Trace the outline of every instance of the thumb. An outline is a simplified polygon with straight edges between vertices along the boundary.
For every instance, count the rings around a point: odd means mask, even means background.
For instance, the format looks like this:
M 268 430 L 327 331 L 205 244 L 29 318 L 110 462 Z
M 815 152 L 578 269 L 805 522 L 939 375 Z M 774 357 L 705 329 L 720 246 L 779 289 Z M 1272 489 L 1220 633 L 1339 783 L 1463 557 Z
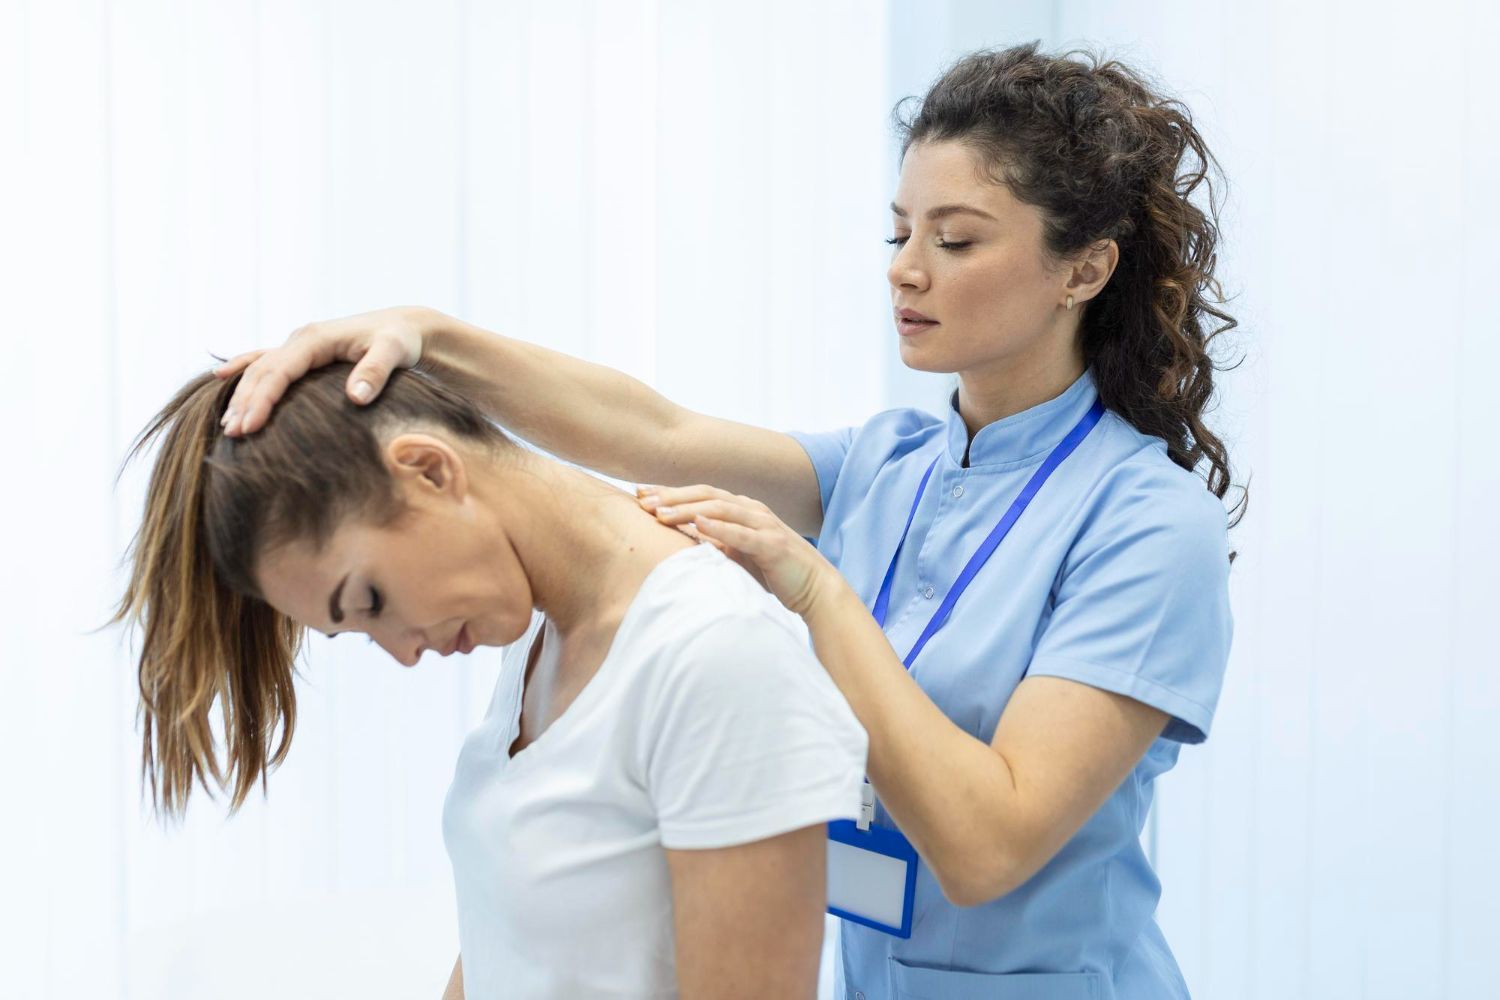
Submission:
M 377 340 L 364 355 L 351 373 L 346 385 L 346 392 L 352 400 L 361 405 L 371 403 L 384 388 L 393 370 L 401 365 L 404 356 L 399 344 L 384 340 Z

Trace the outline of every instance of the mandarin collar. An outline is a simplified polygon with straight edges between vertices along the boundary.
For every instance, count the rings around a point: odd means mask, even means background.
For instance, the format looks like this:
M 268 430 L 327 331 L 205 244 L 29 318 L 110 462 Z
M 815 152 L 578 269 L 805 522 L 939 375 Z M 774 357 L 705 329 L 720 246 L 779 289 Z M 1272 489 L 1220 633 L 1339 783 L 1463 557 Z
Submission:
M 955 467 L 962 467 L 964 455 L 968 451 L 970 468 L 999 466 L 1010 463 L 1024 464 L 1046 454 L 1060 442 L 1091 407 L 1097 396 L 1092 370 L 1088 368 L 1073 384 L 1058 396 L 1025 410 L 983 426 L 969 443 L 967 427 L 958 409 L 958 391 L 951 395 L 946 416 L 948 456 Z

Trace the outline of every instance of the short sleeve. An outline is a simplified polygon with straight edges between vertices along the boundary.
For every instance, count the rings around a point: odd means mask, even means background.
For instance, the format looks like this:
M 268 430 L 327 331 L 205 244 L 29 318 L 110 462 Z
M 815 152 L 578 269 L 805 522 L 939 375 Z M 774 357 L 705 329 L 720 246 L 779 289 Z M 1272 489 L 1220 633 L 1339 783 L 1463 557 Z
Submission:
M 815 469 L 820 491 L 822 511 L 827 511 L 840 471 L 852 445 L 858 428 L 851 427 L 840 430 L 816 433 L 788 432 L 790 436 L 806 451 Z
M 663 846 L 670 849 L 703 849 L 748 843 L 831 820 L 857 817 L 867 751 L 867 736 L 819 663 L 789 630 L 756 615 L 719 620 L 669 654 L 674 661 L 660 672 L 661 683 L 646 725 L 645 774 L 649 794 L 655 808 Z
M 1227 519 L 1222 504 L 1204 488 L 1164 477 L 1133 486 L 1081 536 L 1063 570 L 1052 609 L 1027 674 L 1063 677 L 1129 697 L 1162 710 L 1172 716 L 1162 736 L 1184 743 L 1201 743 L 1208 734 L 1226 669 L 1232 634 L 1228 589 Z

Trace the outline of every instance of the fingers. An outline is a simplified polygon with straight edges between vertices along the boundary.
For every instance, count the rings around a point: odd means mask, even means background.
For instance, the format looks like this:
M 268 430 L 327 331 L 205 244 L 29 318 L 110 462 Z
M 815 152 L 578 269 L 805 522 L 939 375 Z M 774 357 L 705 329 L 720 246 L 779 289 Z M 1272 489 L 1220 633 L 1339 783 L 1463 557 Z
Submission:
M 264 348 L 243 353 L 226 361 L 211 371 L 216 377 L 222 379 L 231 377 L 246 369 L 253 362 L 267 352 Z
M 273 407 L 293 381 L 301 377 L 312 367 L 315 359 L 311 352 L 301 347 L 294 341 L 275 350 L 266 352 L 250 364 L 235 391 L 221 422 L 226 435 L 231 436 L 254 433 L 264 425 Z
M 400 307 L 307 324 L 293 332 L 284 345 L 268 351 L 248 352 L 215 369 L 220 377 L 242 374 L 222 421 L 226 435 L 251 434 L 265 425 L 275 404 L 280 400 L 289 386 L 310 371 L 340 360 L 355 363 L 346 385 L 346 393 L 356 404 L 366 404 L 379 396 L 395 368 L 413 366 L 421 356 L 424 333 L 417 311 Z
M 351 373 L 346 385 L 347 395 L 358 404 L 367 404 L 377 398 L 385 386 L 392 372 L 403 363 L 405 356 L 401 344 L 392 340 L 379 339 L 374 341 Z
M 700 534 L 694 524 L 689 523 L 674 526 L 676 530 L 687 537 L 692 539 L 697 542 L 703 542 L 711 545 L 723 552 L 728 553 L 723 544 Z
M 642 484 L 637 487 L 638 500 L 645 509 L 653 512 L 660 507 L 671 507 L 680 508 L 687 504 L 711 500 L 717 500 L 735 504 L 750 510 L 767 513 L 771 510 L 763 503 L 753 498 L 735 494 L 709 485 L 703 484 L 680 487 L 666 487 Z
M 777 528 L 788 531 L 763 503 L 713 487 L 701 485 L 673 488 L 645 485 L 637 487 L 638 500 L 643 508 L 654 515 L 658 521 L 710 544 L 747 570 L 764 587 L 768 586 L 758 561 L 776 550 Z
M 637 496 L 642 506 L 649 510 L 654 510 L 659 506 L 672 506 L 687 502 L 711 499 L 730 499 L 733 495 L 727 492 L 708 485 L 698 485 L 683 487 L 665 487 L 653 485 L 639 485 L 637 489 Z
M 647 509 L 656 516 L 659 522 L 671 526 L 694 523 L 697 518 L 704 517 L 741 524 L 753 528 L 769 528 L 777 524 L 773 516 L 742 503 L 736 498 L 678 502 L 670 505 L 660 504 Z
M 726 547 L 752 560 L 763 554 L 767 541 L 765 534 L 757 529 L 732 522 L 700 515 L 693 522 L 700 537 L 717 544 L 723 552 Z M 743 565 L 750 565 L 743 559 L 736 559 Z M 755 575 L 759 576 L 758 569 Z

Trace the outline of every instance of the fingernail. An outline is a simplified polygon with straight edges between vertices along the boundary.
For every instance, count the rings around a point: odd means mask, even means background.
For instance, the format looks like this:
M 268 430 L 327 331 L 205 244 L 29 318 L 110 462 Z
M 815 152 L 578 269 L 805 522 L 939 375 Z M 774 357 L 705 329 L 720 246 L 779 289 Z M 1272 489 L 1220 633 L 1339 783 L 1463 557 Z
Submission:
M 221 418 L 221 426 L 227 426 L 234 417 L 236 412 L 233 408 L 229 408 Z
M 373 387 L 367 381 L 359 380 L 354 385 L 351 391 L 352 396 L 357 402 L 364 403 L 369 401 L 373 392 Z
M 648 493 L 641 496 L 639 500 L 642 506 L 648 509 L 655 509 L 659 503 L 659 497 L 653 493 Z
M 671 516 L 675 511 L 674 507 L 669 506 L 656 507 L 655 513 L 660 516 Z

